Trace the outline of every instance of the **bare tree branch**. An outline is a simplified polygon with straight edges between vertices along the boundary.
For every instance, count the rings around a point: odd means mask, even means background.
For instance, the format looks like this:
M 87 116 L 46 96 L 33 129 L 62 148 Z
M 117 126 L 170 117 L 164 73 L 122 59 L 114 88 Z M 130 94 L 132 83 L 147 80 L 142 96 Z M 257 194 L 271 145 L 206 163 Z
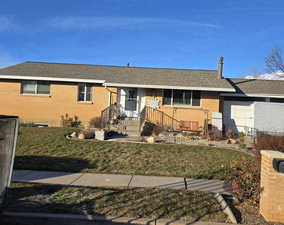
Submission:
M 271 52 L 268 56 L 265 57 L 265 62 L 268 72 L 277 72 L 281 71 L 284 72 L 284 65 L 283 63 L 281 50 L 278 48 L 273 48 Z

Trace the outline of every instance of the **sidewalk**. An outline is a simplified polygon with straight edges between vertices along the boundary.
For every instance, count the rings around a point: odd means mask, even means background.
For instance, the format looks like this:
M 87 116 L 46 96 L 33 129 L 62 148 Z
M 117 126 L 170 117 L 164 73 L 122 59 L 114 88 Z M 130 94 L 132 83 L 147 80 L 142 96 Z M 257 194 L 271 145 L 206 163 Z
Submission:
M 82 173 L 74 173 L 60 172 L 44 171 L 22 170 L 14 170 L 13 172 L 12 181 L 19 182 L 25 182 L 45 184 L 72 185 L 71 186 L 101 187 L 122 187 L 133 188 L 137 187 L 156 188 L 164 188 L 180 190 L 187 190 L 208 192 L 213 193 L 226 194 L 230 194 L 231 191 L 228 185 L 226 185 L 224 181 L 217 180 L 195 179 L 191 179 L 179 177 L 150 176 L 132 175 L 104 174 Z

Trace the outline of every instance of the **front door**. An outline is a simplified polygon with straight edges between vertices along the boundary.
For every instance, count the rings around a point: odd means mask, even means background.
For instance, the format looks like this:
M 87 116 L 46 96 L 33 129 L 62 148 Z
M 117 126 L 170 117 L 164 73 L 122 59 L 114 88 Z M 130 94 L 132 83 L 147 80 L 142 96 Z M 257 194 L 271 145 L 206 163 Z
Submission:
M 138 112 L 138 92 L 137 88 L 124 88 L 120 90 L 121 95 L 120 98 L 120 102 L 122 107 L 123 113 L 128 117 L 138 117 L 139 113 Z

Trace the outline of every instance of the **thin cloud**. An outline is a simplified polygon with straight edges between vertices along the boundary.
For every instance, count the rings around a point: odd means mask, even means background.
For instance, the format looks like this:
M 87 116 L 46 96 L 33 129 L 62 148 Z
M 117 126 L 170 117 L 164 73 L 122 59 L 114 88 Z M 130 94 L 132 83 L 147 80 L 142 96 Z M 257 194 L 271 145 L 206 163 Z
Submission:
M 192 26 L 208 28 L 220 28 L 220 26 L 213 24 L 190 21 L 174 19 L 142 17 L 101 17 L 75 17 L 71 16 L 69 17 L 58 17 L 52 18 L 48 21 L 48 25 L 55 28 L 66 29 L 88 29 L 111 28 L 120 28 L 138 25 L 163 25 L 170 26 L 168 25 L 175 26 Z
M 13 17 L 11 16 L 1 16 L 0 14 L 0 32 L 7 31 L 11 31 L 15 29 L 16 29 L 17 26 L 15 22 Z

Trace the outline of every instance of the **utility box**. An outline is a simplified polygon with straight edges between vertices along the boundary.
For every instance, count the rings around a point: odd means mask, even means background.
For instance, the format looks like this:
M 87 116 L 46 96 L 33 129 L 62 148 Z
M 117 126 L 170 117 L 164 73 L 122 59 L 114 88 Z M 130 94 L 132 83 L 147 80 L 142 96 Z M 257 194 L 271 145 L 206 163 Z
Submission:
M 212 112 L 212 126 L 220 131 L 224 130 L 223 129 L 223 118 L 222 113 L 218 112 Z
M 14 158 L 15 154 L 16 144 L 18 133 L 19 121 L 18 117 L 10 116 L 4 116 L 0 115 L 0 207 L 1 207 L 4 201 L 7 189 L 10 185 L 13 168 Z
M 262 190 L 260 198 L 260 212 L 265 219 L 270 222 L 275 222 L 284 223 L 284 153 L 276 151 L 269 151 L 263 150 L 265 151 L 261 151 L 262 158 L 261 159 L 261 186 Z

